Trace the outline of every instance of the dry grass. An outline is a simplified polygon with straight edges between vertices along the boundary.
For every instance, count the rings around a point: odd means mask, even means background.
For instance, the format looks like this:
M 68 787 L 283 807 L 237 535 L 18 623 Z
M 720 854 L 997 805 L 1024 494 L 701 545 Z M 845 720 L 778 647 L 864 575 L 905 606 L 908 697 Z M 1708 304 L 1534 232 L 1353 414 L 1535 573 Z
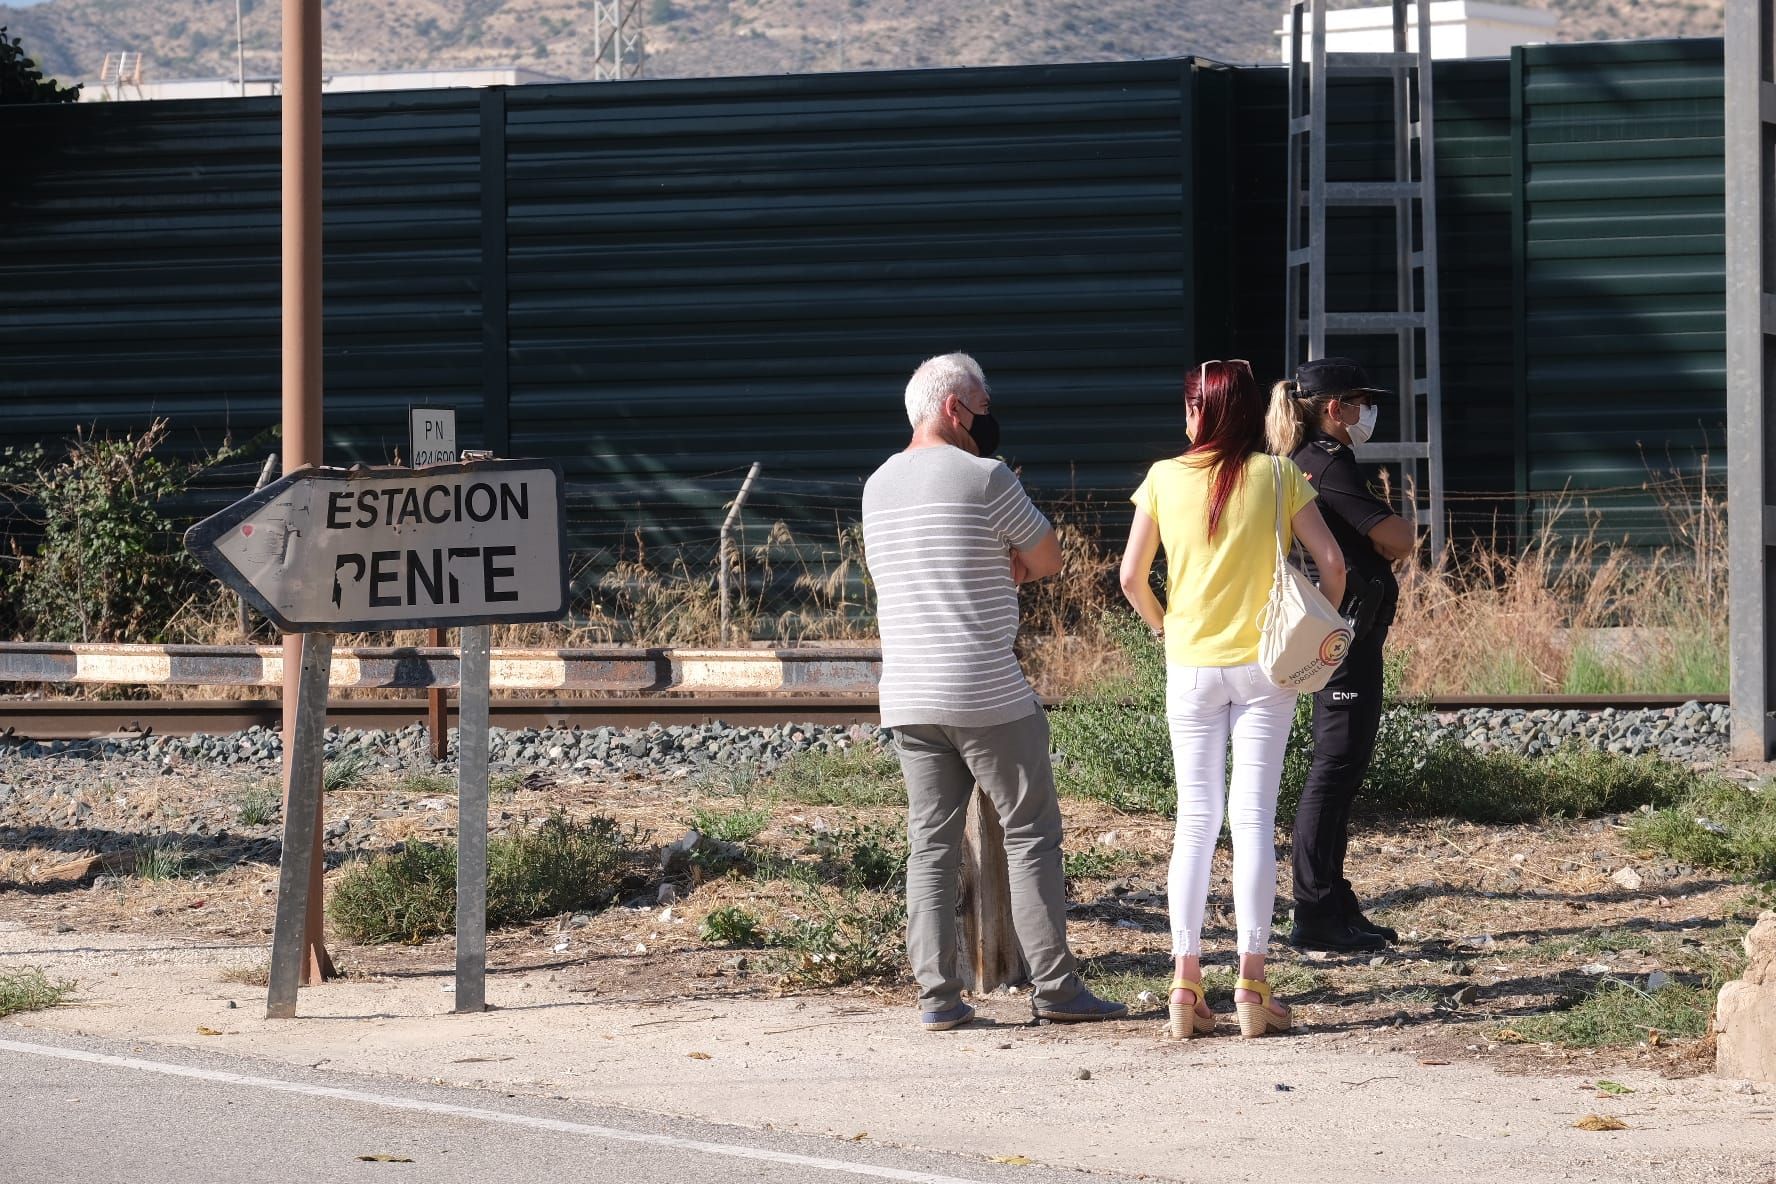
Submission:
M 1670 545 L 1651 551 L 1601 536 L 1597 515 L 1576 496 L 1557 505 L 1529 544 L 1519 552 L 1479 543 L 1448 552 L 1439 565 L 1407 567 L 1389 653 L 1398 692 L 1409 695 L 1650 692 L 1714 694 L 1724 691 L 1727 669 L 1725 510 L 1704 469 L 1701 478 L 1649 480 L 1648 487 L 1665 507 Z M 775 522 L 760 541 L 735 546 L 729 557 L 731 644 L 790 645 L 809 642 L 874 641 L 876 625 L 860 527 L 837 519 L 825 538 Z M 589 556 L 576 556 L 574 610 L 569 622 L 495 627 L 493 644 L 508 647 L 709 646 L 723 644 L 716 557 L 652 551 L 638 538 L 596 576 Z M 1127 664 L 1104 625 L 1106 611 L 1124 608 L 1116 577 L 1121 539 L 1108 533 L 1121 519 L 1090 498 L 1070 495 L 1042 500 L 1061 537 L 1066 562 L 1057 577 L 1025 587 L 1018 651 L 1040 694 L 1064 699 L 1127 676 Z M 251 639 L 240 631 L 234 597 L 217 587 L 181 607 L 163 635 L 183 643 L 232 644 L 269 639 L 262 623 Z M 425 631 L 340 635 L 341 645 L 424 646 Z M 212 697 L 216 689 L 168 687 L 165 697 Z M 264 688 L 233 688 L 228 695 L 259 698 Z M 140 694 L 138 689 L 92 688 L 97 695 Z
M 1400 609 L 1389 645 L 1399 692 L 1407 695 L 1654 692 L 1721 693 L 1727 678 L 1727 563 L 1724 507 L 1704 480 L 1688 489 L 1676 480 L 1655 488 L 1666 508 L 1673 544 L 1649 552 L 1600 538 L 1596 517 L 1579 501 L 1565 501 L 1550 514 L 1538 535 L 1517 555 L 1482 546 L 1446 554 L 1438 567 L 1409 567 L 1402 572 Z

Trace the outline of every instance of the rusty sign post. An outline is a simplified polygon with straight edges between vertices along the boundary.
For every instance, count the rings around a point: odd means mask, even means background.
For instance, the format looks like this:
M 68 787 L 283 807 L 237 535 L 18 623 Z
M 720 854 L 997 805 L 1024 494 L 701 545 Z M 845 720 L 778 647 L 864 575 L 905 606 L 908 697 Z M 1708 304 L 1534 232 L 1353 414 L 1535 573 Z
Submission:
M 285 732 L 289 784 L 267 1018 L 292 1018 L 310 936 L 320 929 L 321 773 L 333 634 L 344 631 L 463 626 L 459 799 L 457 1011 L 479 1011 L 484 1005 L 490 623 L 558 620 L 567 612 L 564 489 L 560 466 L 540 462 L 490 461 L 412 468 L 300 469 L 190 528 L 185 544 L 200 562 L 286 633 L 301 635 L 295 713 Z
M 285 474 L 323 461 L 322 440 L 321 129 L 322 43 L 321 0 L 282 0 L 281 229 L 282 457 Z M 323 863 L 318 830 L 312 848 L 302 982 L 315 983 L 335 973 L 324 946 L 320 913 Z M 284 639 L 283 734 L 287 740 L 296 733 L 303 644 L 299 635 Z M 286 818 L 295 789 L 293 755 L 287 746 L 284 761 Z

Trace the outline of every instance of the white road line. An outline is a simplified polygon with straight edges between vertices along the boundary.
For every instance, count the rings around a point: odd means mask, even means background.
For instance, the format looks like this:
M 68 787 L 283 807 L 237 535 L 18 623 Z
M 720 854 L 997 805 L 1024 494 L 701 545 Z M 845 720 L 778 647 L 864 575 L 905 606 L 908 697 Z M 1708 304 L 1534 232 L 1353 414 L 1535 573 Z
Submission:
M 459 1118 L 740 1159 L 784 1164 L 824 1171 L 916 1184 L 982 1184 L 975 1180 L 832 1159 L 794 1154 L 458 1105 L 290 1081 L 77 1050 L 0 1040 L 0 1051 L 88 1063 L 274 1091 Z

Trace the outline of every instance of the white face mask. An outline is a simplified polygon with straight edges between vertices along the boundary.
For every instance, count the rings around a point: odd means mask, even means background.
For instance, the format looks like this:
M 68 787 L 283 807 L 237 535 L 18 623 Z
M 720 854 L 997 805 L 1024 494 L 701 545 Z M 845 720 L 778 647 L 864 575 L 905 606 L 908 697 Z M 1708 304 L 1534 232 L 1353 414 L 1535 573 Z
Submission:
M 1371 438 L 1379 416 L 1379 408 L 1372 404 L 1363 407 L 1360 412 L 1359 419 L 1355 424 L 1345 425 L 1352 445 L 1360 445 L 1367 443 Z

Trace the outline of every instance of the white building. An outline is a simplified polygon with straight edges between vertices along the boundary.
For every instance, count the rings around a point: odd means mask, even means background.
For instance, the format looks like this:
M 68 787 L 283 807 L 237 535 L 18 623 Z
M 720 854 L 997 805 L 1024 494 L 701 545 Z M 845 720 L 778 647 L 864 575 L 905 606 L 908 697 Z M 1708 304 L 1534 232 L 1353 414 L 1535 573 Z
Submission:
M 484 68 L 434 69 L 332 74 L 323 76 L 322 87 L 324 93 L 496 86 L 565 82 L 569 79 L 521 67 L 488 67 Z M 82 87 L 81 101 L 162 100 L 200 99 L 279 95 L 281 88 L 280 78 L 216 79 L 107 81 Z
M 1541 9 L 1472 0 L 1438 0 L 1430 4 L 1432 57 L 1436 59 L 1499 57 L 1508 56 L 1515 45 L 1553 41 L 1558 15 Z M 1334 10 L 1325 14 L 1328 52 L 1387 52 L 1393 49 L 1393 18 L 1391 5 Z M 1417 3 L 1408 3 L 1409 50 L 1417 50 Z M 1288 29 L 1278 30 L 1280 58 L 1286 62 L 1290 56 Z M 1303 59 L 1311 53 L 1307 40 L 1313 31 L 1310 19 L 1303 29 Z

